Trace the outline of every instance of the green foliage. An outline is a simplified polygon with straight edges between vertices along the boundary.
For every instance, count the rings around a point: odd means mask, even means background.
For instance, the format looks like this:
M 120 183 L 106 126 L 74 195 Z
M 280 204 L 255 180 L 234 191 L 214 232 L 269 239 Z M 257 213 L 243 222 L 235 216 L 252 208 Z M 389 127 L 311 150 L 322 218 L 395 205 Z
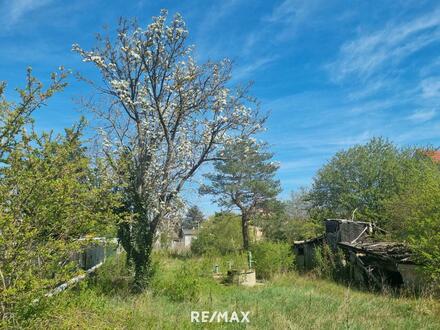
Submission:
M 1 110 L 4 121 L 0 131 L 7 132 L 7 138 L 12 140 L 2 146 L 1 156 L 5 165 L 0 168 L 0 284 L 2 288 L 0 292 L 0 306 L 1 320 L 11 326 L 18 318 L 25 317 L 37 307 L 30 302 L 40 297 L 55 285 L 66 280 L 78 272 L 76 265 L 71 262 L 74 252 L 80 250 L 82 243 L 76 239 L 88 235 L 107 234 L 109 229 L 108 222 L 113 220 L 112 209 L 117 201 L 117 195 L 111 192 L 109 183 L 99 176 L 97 170 L 92 170 L 81 140 L 84 121 L 71 129 L 66 129 L 65 134 L 54 137 L 49 132 L 38 135 L 32 131 L 28 135 L 23 125 L 32 123 L 30 116 L 33 110 L 63 85 L 56 84 L 45 91 L 32 77 L 29 88 L 20 92 L 24 104 L 13 106 L 3 100 Z M 12 120 L 10 116 L 24 116 L 24 118 Z
M 69 72 L 60 67 L 59 73 L 52 73 L 50 85 L 45 89 L 43 84 L 32 75 L 32 68 L 27 68 L 26 84 L 26 88 L 17 89 L 19 96 L 19 102 L 11 102 L 5 99 L 6 82 L 0 82 L 0 161 L 4 163 L 6 157 L 21 140 L 25 131 L 25 126 L 33 123 L 32 115 L 34 111 L 44 105 L 47 100 L 56 93 L 64 89 L 67 85 L 66 78 Z
M 327 243 L 322 246 L 317 246 L 314 251 L 314 261 L 315 265 L 313 271 L 317 276 L 338 281 L 342 281 L 349 280 L 349 270 L 345 262 L 345 257 L 343 251 L 339 249 L 335 252 L 334 252 Z
M 420 262 L 425 265 L 426 272 L 435 282 L 440 283 L 440 172 L 439 165 L 421 153 L 416 153 L 413 157 L 414 161 L 407 161 L 405 165 L 407 173 L 411 173 L 411 175 L 406 176 L 402 183 L 402 188 L 400 192 L 385 202 L 386 214 L 389 221 L 389 227 L 396 238 L 409 242 L 418 255 Z
M 1 169 L 0 189 L 2 193 L 0 200 L 0 220 L 1 270 L 5 288 L 0 295 L 5 309 L 17 310 L 52 287 L 74 275 L 77 269 L 69 261 L 74 252 L 80 250 L 81 244 L 77 239 L 89 235 L 100 235 L 109 233 L 109 223 L 112 219 L 112 208 L 115 197 L 106 186 L 94 186 L 88 160 L 85 155 L 85 150 L 81 145 L 80 140 L 82 125 L 75 129 L 66 131 L 66 135 L 51 139 L 49 135 L 44 135 L 40 138 L 34 136 L 16 146 L 7 159 L 8 166 Z
M 323 233 L 323 226 L 321 221 L 316 221 L 313 219 L 302 219 L 288 218 L 283 227 L 279 228 L 284 231 L 283 232 L 286 238 L 286 241 L 293 244 L 294 241 L 301 240 L 306 240 L 317 236 Z
M 399 189 L 399 185 L 403 177 L 408 174 L 402 171 L 401 163 L 403 155 L 392 143 L 380 138 L 375 138 L 364 145 L 358 145 L 337 153 L 316 175 L 310 195 L 314 216 L 322 219 L 334 217 L 339 218 L 351 218 L 354 211 L 357 210 L 355 214 L 357 220 L 374 221 L 382 226 L 384 219 L 384 201 L 394 195 Z
M 183 264 L 172 272 L 167 274 L 159 270 L 152 279 L 152 288 L 154 293 L 158 295 L 165 296 L 174 302 L 191 301 L 195 301 L 198 299 L 200 292 L 200 272 L 199 267 L 192 267 L 184 262 Z
M 212 194 L 214 199 L 220 206 L 229 208 L 234 207 L 240 210 L 242 221 L 243 249 L 247 250 L 249 246 L 249 234 L 248 230 L 249 222 L 259 211 L 263 210 L 267 202 L 274 199 L 280 191 L 280 182 L 274 178 L 279 165 L 270 161 L 273 155 L 264 149 L 266 145 L 257 143 L 254 139 L 240 139 L 235 140 L 216 155 L 221 160 L 214 163 L 215 173 L 204 175 L 211 181 L 210 185 L 203 185 L 200 190 L 201 194 Z
M 283 241 L 292 244 L 294 241 L 307 239 L 318 236 L 323 230 L 322 221 L 317 221 L 309 216 L 307 206 L 303 203 L 304 194 L 301 192 L 297 194 L 293 194 L 291 200 L 283 202 L 276 200 L 266 204 L 265 212 L 257 216 L 255 223 L 262 227 L 265 237 L 274 241 Z
M 238 252 L 242 246 L 241 223 L 240 217 L 231 213 L 218 213 L 210 218 L 202 224 L 196 239 L 193 239 L 191 246 L 191 251 L 197 255 L 223 255 Z
M 252 255 L 257 277 L 263 279 L 270 279 L 276 274 L 282 273 L 292 269 L 294 260 L 293 253 L 290 244 L 284 243 L 276 243 L 267 241 L 263 241 L 252 245 L 251 248 Z
M 274 155 L 264 150 L 265 145 L 261 145 L 251 139 L 240 139 L 229 145 L 228 145 L 216 155 L 222 160 L 214 163 L 215 173 L 205 175 L 211 182 L 211 186 L 202 186 L 201 192 L 211 194 L 220 206 L 227 207 L 237 207 L 241 209 L 250 210 L 258 206 L 262 206 L 262 203 L 275 197 L 280 192 L 279 183 L 274 177 L 279 165 L 269 161 Z
M 185 217 L 182 224 L 183 228 L 193 229 L 194 228 L 198 228 L 205 219 L 203 214 L 201 210 L 195 205 L 194 205 L 189 208 Z

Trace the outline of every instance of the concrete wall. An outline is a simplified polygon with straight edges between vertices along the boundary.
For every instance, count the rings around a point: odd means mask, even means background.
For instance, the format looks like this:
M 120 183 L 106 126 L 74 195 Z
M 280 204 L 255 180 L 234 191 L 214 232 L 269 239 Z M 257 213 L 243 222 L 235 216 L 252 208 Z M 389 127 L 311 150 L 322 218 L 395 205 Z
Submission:
M 184 235 L 183 240 L 183 244 L 185 248 L 189 248 L 191 247 L 192 239 L 195 237 L 192 235 Z
M 369 223 L 362 222 L 358 222 L 346 220 L 326 220 L 325 227 L 326 225 L 326 240 L 329 245 L 335 250 L 338 242 L 351 242 L 357 238 L 358 238 L 365 229 L 366 228 L 371 227 Z M 367 229 L 362 235 L 366 234 L 370 231 Z
M 108 257 L 117 253 L 120 252 L 116 243 L 112 241 L 107 242 L 103 241 L 92 241 L 89 245 L 80 252 L 72 254 L 71 261 L 77 261 L 80 267 L 85 270 L 89 269 L 104 261 Z
M 323 238 L 319 238 L 311 241 L 306 241 L 302 243 L 295 244 L 293 249 L 295 256 L 295 261 L 297 266 L 299 270 L 307 270 L 313 268 L 315 265 L 315 250 L 317 246 L 322 246 L 323 242 Z
M 401 275 L 404 283 L 405 287 L 409 288 L 416 289 L 422 288 L 424 284 L 426 281 L 426 279 L 422 272 L 421 266 L 409 264 L 399 264 L 398 263 L 397 268 Z

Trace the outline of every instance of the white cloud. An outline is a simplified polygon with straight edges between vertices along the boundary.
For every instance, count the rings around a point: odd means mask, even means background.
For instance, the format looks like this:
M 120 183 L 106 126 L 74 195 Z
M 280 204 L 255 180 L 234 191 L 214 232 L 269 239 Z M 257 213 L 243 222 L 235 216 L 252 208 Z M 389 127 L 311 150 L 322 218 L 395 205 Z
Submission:
M 267 21 L 275 23 L 281 23 L 290 24 L 298 22 L 303 22 L 318 8 L 321 1 L 319 0 L 311 0 L 307 1 L 297 0 L 284 0 L 277 6 L 275 6 L 270 16 L 266 17 Z
M 419 110 L 414 112 L 409 116 L 407 118 L 412 121 L 417 122 L 425 122 L 430 120 L 434 118 L 436 114 L 436 110 L 434 109 L 430 109 L 432 110 Z
M 433 121 L 428 121 L 423 124 L 416 127 L 412 129 L 405 131 L 393 137 L 393 141 L 399 144 L 406 145 L 426 145 L 426 143 L 432 144 L 432 142 L 438 140 L 440 137 L 440 123 Z
M 219 21 L 220 21 L 225 17 L 232 14 L 235 9 L 242 3 L 242 0 L 226 0 L 219 2 L 213 2 L 213 4 L 208 11 L 204 13 L 204 18 L 199 25 L 199 30 L 203 33 L 207 33 L 211 31 L 211 29 L 217 25 Z
M 440 10 L 435 11 L 406 22 L 389 24 L 382 29 L 371 33 L 367 33 L 360 36 L 356 39 L 345 43 L 341 46 L 339 58 L 328 66 L 333 79 L 337 81 L 340 81 L 346 78 L 355 77 L 365 80 L 374 75 L 377 71 L 385 66 L 391 67 L 396 66 L 404 59 L 410 55 L 431 44 L 440 41 Z
M 378 92 L 388 90 L 393 83 L 393 80 L 388 78 L 378 78 L 363 85 L 361 89 L 356 89 L 348 93 L 347 96 L 350 101 L 358 101 L 367 98 L 372 95 L 373 95 Z
M 281 148 L 286 147 L 290 150 L 295 149 L 304 149 L 322 155 L 330 153 L 349 147 L 353 145 L 366 143 L 370 139 L 375 136 L 380 136 L 380 134 L 367 130 L 360 132 L 341 132 L 337 129 L 328 129 L 319 133 L 316 133 L 307 135 L 303 134 L 294 138 L 289 138 L 287 137 L 278 139 L 277 148 Z M 288 167 L 288 164 L 284 165 Z
M 317 10 L 321 8 L 322 0 L 310 0 L 306 1 L 298 0 L 284 0 L 279 5 L 274 7 L 272 13 L 268 16 L 264 18 L 264 21 L 268 23 L 283 25 L 283 28 L 278 30 L 277 40 L 283 40 L 289 38 L 295 35 L 302 26 L 309 23 L 310 19 Z
M 433 75 L 434 73 L 439 72 L 440 72 L 440 58 L 436 58 L 423 65 L 423 66 L 420 70 L 420 76 L 424 77 Z
M 243 79 L 251 75 L 258 70 L 263 68 L 277 59 L 277 56 L 269 56 L 271 57 L 266 57 L 258 58 L 252 62 L 246 65 L 241 66 L 236 69 L 234 73 L 233 78 L 234 81 Z
M 357 38 L 346 41 L 342 45 L 337 59 L 326 66 L 330 75 L 331 80 L 349 91 L 347 102 L 352 105 L 351 113 L 365 121 L 365 114 L 375 116 L 372 120 L 372 124 L 365 126 L 385 136 L 394 137 L 398 142 L 406 143 L 412 139 L 416 141 L 422 140 L 421 134 L 426 134 L 421 126 L 431 125 L 437 118 L 438 101 L 440 97 L 440 77 L 436 71 L 439 60 L 428 55 L 420 68 L 419 60 L 413 55 L 429 46 L 440 44 L 440 7 L 435 10 L 404 21 L 392 21 L 384 24 L 381 28 L 374 31 L 366 32 L 362 27 Z M 407 113 L 408 109 L 418 109 L 413 112 L 403 116 L 398 119 L 393 117 L 392 113 L 396 111 Z M 359 120 L 355 125 L 365 125 Z M 411 73 L 412 78 L 407 79 Z
M 374 99 L 362 102 L 358 102 L 353 104 L 351 109 L 350 111 L 357 114 L 364 113 L 387 110 L 400 103 L 404 100 L 401 99 L 385 98 L 383 99 Z
M 430 77 L 421 81 L 421 83 L 422 97 L 426 99 L 433 98 L 439 98 L 440 96 L 440 77 Z
M 28 14 L 49 4 L 54 0 L 15 0 L 8 2 L 0 8 L 3 12 L 3 17 L 5 21 L 9 27 L 15 24 Z

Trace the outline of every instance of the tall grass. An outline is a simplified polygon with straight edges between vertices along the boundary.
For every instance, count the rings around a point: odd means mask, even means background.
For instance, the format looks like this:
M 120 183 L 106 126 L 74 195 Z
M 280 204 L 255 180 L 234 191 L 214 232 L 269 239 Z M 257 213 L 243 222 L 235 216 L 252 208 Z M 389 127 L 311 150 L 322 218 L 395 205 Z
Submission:
M 156 256 L 157 270 L 150 289 L 140 295 L 131 295 L 129 288 L 129 278 L 122 267 L 121 259 L 116 259 L 99 272 L 96 278 L 76 289 L 68 291 L 47 302 L 48 306 L 40 316 L 29 321 L 25 326 L 36 329 L 191 329 L 195 328 L 256 329 L 431 329 L 440 329 L 440 303 L 432 298 L 395 297 L 384 294 L 380 295 L 359 291 L 323 279 L 311 279 L 292 272 L 273 275 L 270 281 L 252 288 L 224 285 L 212 279 L 212 269 L 216 262 L 221 265 L 220 271 L 230 263 L 227 256 L 223 258 L 196 258 L 180 259 L 163 256 Z M 190 322 L 190 311 L 250 311 L 250 324 L 195 324 Z

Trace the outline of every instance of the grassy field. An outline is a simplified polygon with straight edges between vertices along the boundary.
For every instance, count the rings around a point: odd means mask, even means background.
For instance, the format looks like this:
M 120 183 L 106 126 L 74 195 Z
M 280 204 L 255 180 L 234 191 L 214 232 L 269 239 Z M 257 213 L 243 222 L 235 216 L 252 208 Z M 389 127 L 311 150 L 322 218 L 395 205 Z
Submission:
M 220 260 L 198 259 L 182 259 L 167 257 L 160 257 L 150 290 L 140 295 L 131 295 L 128 289 L 128 279 L 123 271 L 122 260 L 115 260 L 107 264 L 94 280 L 75 289 L 63 293 L 47 302 L 44 310 L 25 327 L 39 329 L 191 329 L 195 328 L 254 329 L 440 329 L 440 303 L 434 299 L 422 298 L 394 297 L 390 295 L 362 292 L 328 281 L 310 278 L 293 273 L 275 275 L 273 279 L 257 287 L 249 288 L 223 285 L 213 280 L 210 275 L 212 263 Z M 190 322 L 190 311 L 250 311 L 250 324 L 205 323 L 196 324 Z M 227 260 L 222 259 L 220 263 L 222 268 Z

